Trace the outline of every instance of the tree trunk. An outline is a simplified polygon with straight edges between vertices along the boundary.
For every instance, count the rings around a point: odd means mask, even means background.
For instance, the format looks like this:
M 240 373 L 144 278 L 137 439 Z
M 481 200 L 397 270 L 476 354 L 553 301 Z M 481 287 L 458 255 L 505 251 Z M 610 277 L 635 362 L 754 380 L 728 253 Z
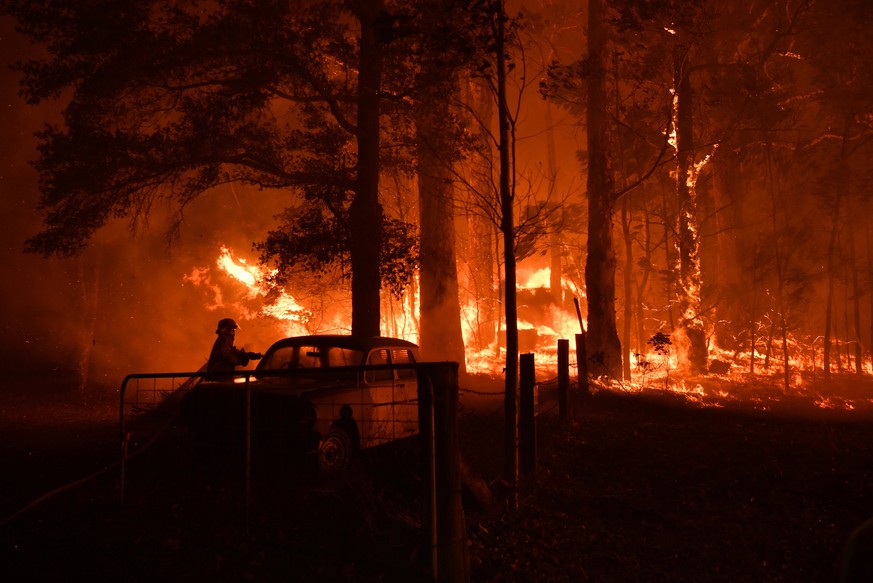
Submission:
M 621 345 L 618 337 L 615 313 L 615 275 L 616 261 L 613 243 L 613 227 L 615 192 L 608 124 L 606 71 L 607 67 L 606 37 L 603 0 L 589 0 L 589 61 L 591 66 L 588 84 L 588 127 L 587 131 L 588 149 L 588 238 L 585 277 L 588 306 L 588 330 L 586 338 L 590 372 L 595 376 L 605 375 L 614 378 L 620 378 L 622 371 Z
M 873 236 L 871 236 L 871 227 L 868 222 L 866 232 L 867 254 L 867 281 L 873 283 Z M 870 319 L 869 323 L 870 327 L 869 345 L 871 348 L 871 368 L 873 368 L 873 289 L 870 289 L 868 297 L 869 299 L 869 309 Z
M 749 330 L 750 357 L 749 364 L 749 375 L 755 375 L 757 321 L 756 320 L 757 315 L 756 311 L 757 303 L 757 288 L 755 282 L 756 280 L 754 274 L 752 279 L 754 288 L 752 292 L 750 315 Z M 756 254 L 753 274 L 757 272 L 757 256 Z
M 676 320 L 673 307 L 674 303 L 672 300 L 677 294 L 676 289 L 677 269 L 675 268 L 678 262 L 676 255 L 677 248 L 675 240 L 675 234 L 672 233 L 672 229 L 668 227 L 672 215 L 668 198 L 668 188 L 662 189 L 662 215 L 664 223 L 663 236 L 664 259 L 666 265 L 664 283 L 665 302 L 666 310 L 665 319 L 670 330 L 676 330 Z
M 844 261 L 841 261 L 843 266 L 843 304 L 844 346 L 846 362 L 846 367 L 847 371 L 851 371 L 852 363 L 851 348 L 852 344 L 850 318 L 849 319 L 850 301 L 849 295 L 850 293 L 849 282 L 850 280 L 846 271 L 848 268 Z M 843 250 L 842 241 L 840 247 L 842 257 Z
M 837 184 L 832 216 L 831 230 L 827 254 L 827 289 L 824 338 L 823 343 L 823 366 L 825 379 L 830 379 L 830 374 L 832 339 L 832 331 L 835 327 L 833 309 L 835 298 L 835 264 L 836 244 L 838 232 L 842 191 L 842 185 Z
M 773 340 L 776 332 L 777 320 L 773 317 L 768 331 L 766 347 L 765 351 L 764 368 L 765 371 L 769 371 L 770 367 L 770 360 L 772 355 L 773 345 Z
M 856 374 L 860 375 L 863 371 L 863 346 L 861 334 L 861 299 L 862 291 L 859 279 L 855 240 L 853 228 L 848 231 L 849 238 L 850 274 L 853 292 L 852 296 L 853 302 L 853 332 Z
M 563 269 L 562 265 L 563 261 L 563 238 L 561 232 L 561 226 L 563 219 L 556 208 L 550 215 L 555 224 L 551 228 L 549 251 L 550 261 L 550 280 L 549 285 L 550 293 L 556 304 L 563 309 L 564 303 L 564 297 L 562 281 Z
M 645 319 L 646 317 L 644 299 L 646 295 L 646 288 L 652 271 L 651 248 L 651 220 L 650 222 L 648 211 L 644 209 L 644 232 L 643 261 L 644 265 L 642 277 L 636 289 L 636 312 L 637 334 L 637 352 L 641 354 L 645 354 L 648 337 L 645 328 Z
M 564 305 L 564 297 L 562 281 L 563 271 L 563 246 L 562 227 L 564 222 L 563 205 L 559 206 L 551 203 L 549 216 L 550 238 L 549 252 L 550 256 L 550 276 L 549 287 L 550 293 L 555 302 L 561 309 Z M 556 150 L 551 109 L 551 104 L 546 100 L 545 105 L 546 125 L 549 129 L 546 133 L 547 144 L 548 176 L 554 182 L 557 176 Z
M 511 188 L 510 137 L 510 125 L 511 121 L 506 92 L 506 66 L 505 29 L 506 21 L 505 6 L 501 0 L 498 13 L 494 16 L 496 20 L 494 53 L 496 57 L 499 148 L 499 191 L 501 215 L 500 229 L 502 237 L 505 275 L 504 296 L 506 336 L 506 358 L 504 408 L 505 413 L 504 466 L 504 479 L 511 484 L 516 484 L 518 477 L 518 452 L 517 448 L 518 430 L 518 336 L 517 314 L 514 206 L 514 193 Z
M 677 240 L 679 255 L 679 290 L 680 330 L 685 339 L 684 364 L 693 374 L 705 372 L 707 365 L 707 353 L 705 333 L 700 311 L 700 299 L 701 279 L 699 257 L 699 231 L 695 185 L 693 121 L 693 94 L 690 76 L 690 68 L 687 63 L 688 50 L 686 45 L 680 41 L 675 48 L 674 61 L 674 75 L 676 103 L 675 117 L 676 129 L 678 222 L 677 229 Z
M 626 349 L 631 346 L 631 335 L 633 311 L 633 296 L 632 275 L 634 267 L 633 254 L 633 243 L 631 231 L 631 217 L 629 209 L 631 195 L 627 194 L 622 201 L 621 223 L 625 250 L 625 257 L 623 274 L 624 288 L 624 311 L 622 336 L 621 340 Z M 631 360 L 624 355 L 622 372 L 625 380 L 631 381 Z M 639 348 L 635 352 L 640 352 Z
M 357 104 L 357 128 L 358 168 L 354 199 L 349 210 L 351 251 L 352 291 L 352 334 L 360 336 L 379 336 L 381 329 L 380 298 L 381 285 L 380 259 L 383 213 L 378 194 L 380 167 L 380 117 L 381 49 L 375 30 L 377 19 L 383 8 L 383 0 L 361 0 L 359 17 L 361 28 Z
M 450 133 L 445 131 L 445 125 L 452 116 L 449 104 L 456 89 L 454 75 L 449 71 L 441 70 L 433 51 L 426 51 L 422 65 L 422 74 L 425 79 L 443 78 L 440 84 L 430 84 L 426 95 L 421 96 L 415 107 L 417 143 L 421 259 L 420 268 L 420 340 L 421 350 L 428 360 L 458 362 L 461 372 L 465 372 L 465 356 L 460 313 L 458 278 L 455 250 L 454 197 L 451 166 L 454 160 L 454 145 L 448 141 Z M 425 4 L 429 22 L 438 22 L 446 17 L 442 14 L 444 1 L 432 0 Z
M 790 253 L 786 252 L 783 260 L 783 247 L 780 243 L 777 214 L 782 206 L 782 194 L 773 167 L 771 145 L 768 141 L 767 148 L 768 171 L 770 176 L 771 218 L 772 227 L 775 239 L 775 247 L 777 286 L 776 298 L 779 321 L 781 325 L 781 335 L 783 355 L 783 371 L 784 389 L 787 393 L 790 388 L 790 362 L 788 350 L 786 308 L 786 302 L 784 296 L 784 287 L 785 273 L 788 268 Z M 787 215 L 785 219 L 785 232 L 788 232 Z M 777 321 L 774 317 L 774 326 Z
M 77 263 L 82 305 L 81 316 L 83 321 L 80 333 L 80 352 L 78 362 L 78 392 L 83 393 L 87 388 L 90 381 L 90 375 L 93 350 L 96 342 L 95 337 L 100 291 L 100 269 L 99 258 L 95 258 L 91 271 L 89 270 L 87 257 L 80 257 Z

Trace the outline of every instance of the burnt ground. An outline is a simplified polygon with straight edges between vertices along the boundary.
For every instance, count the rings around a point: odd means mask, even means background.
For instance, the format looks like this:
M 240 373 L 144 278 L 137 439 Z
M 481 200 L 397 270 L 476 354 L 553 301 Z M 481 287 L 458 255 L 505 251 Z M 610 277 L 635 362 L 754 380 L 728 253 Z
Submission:
M 498 398 L 468 393 L 459 424 L 465 457 L 475 473 L 491 484 L 495 503 L 486 510 L 467 497 L 466 514 L 473 582 L 632 581 L 835 581 L 842 548 L 853 529 L 873 515 L 873 416 L 866 409 L 843 413 L 820 410 L 808 399 L 779 410 L 755 411 L 750 399 L 722 408 L 689 405 L 686 399 L 660 393 L 619 394 L 603 390 L 581 404 L 574 422 L 560 423 L 547 393 L 542 393 L 538 423 L 539 469 L 513 492 L 501 485 L 503 420 Z M 145 428 L 120 478 L 117 405 L 110 399 L 33 391 L 27 398 L 6 393 L 0 400 L 0 569 L 4 581 L 425 581 L 420 523 L 421 481 L 415 447 L 398 447 L 364 456 L 352 471 L 341 477 L 320 476 L 284 458 L 256 460 L 247 496 L 239 459 L 202 459 L 184 432 L 170 423 L 148 447 Z M 869 377 L 853 397 L 873 397 Z

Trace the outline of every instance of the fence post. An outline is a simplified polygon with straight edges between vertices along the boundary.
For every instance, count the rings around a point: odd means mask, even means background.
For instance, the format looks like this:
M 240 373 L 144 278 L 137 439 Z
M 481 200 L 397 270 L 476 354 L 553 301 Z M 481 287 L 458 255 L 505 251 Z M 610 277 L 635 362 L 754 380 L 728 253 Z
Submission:
M 244 510 L 245 516 L 245 528 L 248 533 L 251 507 L 251 480 L 252 458 L 252 395 L 250 383 L 250 375 L 245 375 L 245 439 L 244 443 L 245 449 L 245 506 Z
M 438 575 L 437 546 L 437 524 L 435 462 L 434 415 L 433 390 L 429 368 L 424 365 L 419 365 L 417 369 L 417 377 L 419 432 L 422 449 L 422 468 L 424 491 L 423 526 L 425 533 L 425 539 L 428 567 L 435 581 Z
M 427 516 L 433 523 L 428 526 L 430 536 L 435 535 L 435 562 L 433 566 L 434 580 L 440 583 L 464 583 L 470 581 L 470 567 L 464 514 L 461 496 L 461 461 L 457 419 L 458 401 L 458 364 L 453 362 L 425 363 L 419 365 L 419 399 L 433 396 L 430 408 L 419 400 L 419 419 L 427 425 L 428 409 L 432 412 L 432 426 L 428 436 L 426 426 L 420 426 L 426 455 L 429 448 L 428 441 L 432 443 L 432 461 L 425 460 L 433 469 L 432 479 L 427 479 L 433 486 L 433 493 L 426 505 L 433 504 L 433 508 L 426 508 Z
M 576 336 L 576 351 L 577 357 L 578 383 L 582 397 L 586 397 L 590 395 L 588 379 L 587 360 L 586 334 L 584 331 Z
M 535 362 L 533 353 L 520 354 L 520 400 L 519 423 L 519 449 L 520 469 L 522 473 L 529 476 L 535 473 L 537 464 L 537 455 L 535 389 Z
M 569 416 L 568 409 L 569 381 L 569 339 L 559 339 L 557 346 L 558 400 L 559 404 L 559 419 L 566 422 Z

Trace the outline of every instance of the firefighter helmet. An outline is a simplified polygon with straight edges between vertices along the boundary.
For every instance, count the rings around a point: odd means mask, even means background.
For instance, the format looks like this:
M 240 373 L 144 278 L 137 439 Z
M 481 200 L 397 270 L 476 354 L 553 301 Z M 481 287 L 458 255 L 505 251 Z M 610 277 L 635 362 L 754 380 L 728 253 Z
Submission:
M 226 318 L 219 320 L 216 331 L 216 334 L 221 333 L 222 329 L 227 328 L 232 330 L 240 328 L 237 324 L 233 319 L 229 318 Z

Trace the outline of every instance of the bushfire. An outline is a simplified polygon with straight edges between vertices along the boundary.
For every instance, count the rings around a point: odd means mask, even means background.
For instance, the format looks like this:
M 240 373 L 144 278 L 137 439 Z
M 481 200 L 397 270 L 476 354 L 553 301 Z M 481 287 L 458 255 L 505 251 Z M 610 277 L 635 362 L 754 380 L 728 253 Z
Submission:
M 619 380 L 593 379 L 595 390 L 602 388 L 620 392 L 669 394 L 700 407 L 747 406 L 760 411 L 776 411 L 802 403 L 830 411 L 854 411 L 873 407 L 873 399 L 866 395 L 863 378 L 852 374 L 835 389 L 816 369 L 816 350 L 800 350 L 799 340 L 792 340 L 801 356 L 789 359 L 791 391 L 781 386 L 782 362 L 771 358 L 765 351 L 727 351 L 710 343 L 709 350 L 713 363 L 708 373 L 690 378 L 680 372 L 683 346 L 671 343 L 669 335 L 659 334 L 652 338 L 645 353 L 627 352 L 632 373 L 630 378 Z M 292 291 L 271 282 L 270 273 L 229 247 L 222 245 L 212 266 L 194 268 L 184 280 L 208 289 L 213 297 L 208 309 L 232 314 L 261 328 L 259 342 L 269 344 L 281 337 L 348 330 L 348 323 L 341 320 L 349 309 L 332 312 L 330 318 L 319 312 L 317 299 L 299 300 Z M 522 272 L 516 291 L 524 319 L 519 319 L 520 351 L 534 354 L 539 384 L 555 382 L 557 362 L 557 341 L 561 338 L 569 339 L 572 375 L 578 370 L 575 337 L 588 325 L 584 319 L 552 302 L 537 301 L 548 289 L 550 281 L 549 267 L 542 267 Z M 471 301 L 460 306 L 466 346 L 466 369 L 469 374 L 498 376 L 505 365 L 505 349 L 498 334 L 490 345 L 480 351 L 470 348 L 476 303 Z M 418 321 L 418 313 L 391 309 L 383 317 L 383 333 L 391 334 Z M 565 293 L 582 295 L 572 284 L 564 281 Z M 417 342 L 417 330 L 411 330 L 404 338 Z M 756 374 L 749 371 L 750 362 L 758 362 Z M 401 301 L 400 306 L 417 305 Z

